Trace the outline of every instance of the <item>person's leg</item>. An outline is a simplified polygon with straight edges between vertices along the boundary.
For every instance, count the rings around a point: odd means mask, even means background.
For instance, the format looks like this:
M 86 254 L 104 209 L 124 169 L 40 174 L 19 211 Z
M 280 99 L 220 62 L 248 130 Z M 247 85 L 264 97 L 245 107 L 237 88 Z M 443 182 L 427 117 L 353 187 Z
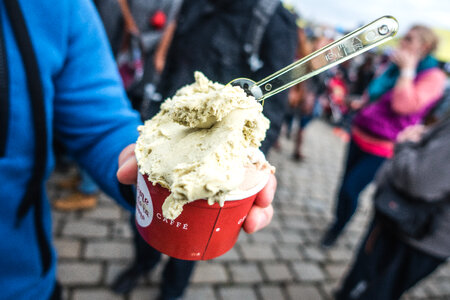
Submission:
M 385 158 L 377 156 L 364 152 L 352 142 L 350 145 L 346 166 L 337 201 L 335 213 L 335 219 L 333 224 L 328 230 L 322 240 L 322 245 L 327 247 L 333 245 L 336 240 L 356 210 L 360 193 L 373 179 L 378 169 L 385 160 Z
M 291 135 L 294 119 L 295 115 L 292 110 L 291 110 L 287 112 L 285 116 L 284 123 L 286 126 L 286 137 L 289 139 Z
M 114 292 L 121 294 L 125 294 L 131 291 L 137 284 L 139 278 L 153 269 L 161 259 L 161 253 L 147 244 L 143 238 L 140 235 L 136 228 L 134 214 L 130 218 L 130 223 L 133 234 L 133 243 L 135 254 L 132 264 L 129 266 L 117 276 L 111 287 Z
M 94 194 L 98 192 L 98 187 L 97 185 L 89 174 L 84 170 L 80 168 L 80 172 L 81 180 L 79 184 L 78 189 L 81 193 L 89 195 Z
M 312 119 L 312 115 L 302 115 L 304 116 L 299 116 L 299 126 L 296 137 L 295 144 L 294 154 L 293 155 L 294 159 L 299 161 L 303 159 L 304 157 L 303 153 L 302 152 L 303 136 L 303 132 L 307 125 Z
M 194 269 L 196 261 L 180 260 L 181 259 L 170 258 L 165 267 L 163 274 L 163 280 L 161 288 L 161 294 L 160 299 L 165 300 L 176 299 L 182 297 L 189 283 L 189 280 Z
M 373 228 L 371 229 L 360 249 L 358 256 L 346 278 L 341 288 L 336 294 L 336 300 L 347 299 L 355 299 L 388 300 L 399 299 L 404 292 L 420 280 L 435 270 L 445 260 L 432 257 L 413 248 L 401 241 L 399 237 L 386 230 L 378 226 L 379 232 Z
M 99 189 L 97 185 L 90 176 L 87 172 L 80 168 L 79 167 L 80 180 L 77 185 L 75 191 L 68 195 L 54 200 L 52 204 L 55 209 L 66 211 L 71 211 L 91 209 L 97 205 L 97 193 Z
M 52 294 L 49 299 L 50 300 L 62 300 L 62 288 L 60 283 L 58 282 L 60 281 L 56 281 L 55 284 Z
M 383 158 L 371 155 L 367 155 L 360 160 L 360 161 L 352 170 L 344 180 L 339 195 L 336 213 L 337 217 L 335 221 L 334 228 L 335 232 L 341 232 L 356 210 L 359 196 L 361 192 L 373 179 L 378 169 L 385 159 Z
M 350 295 L 352 292 L 352 297 L 358 296 L 358 293 L 362 293 L 367 287 L 369 281 L 374 272 L 377 263 L 376 256 L 377 252 L 366 248 L 369 239 L 373 249 L 373 243 L 377 242 L 377 248 L 382 248 L 384 242 L 379 239 L 379 235 L 377 231 L 379 231 L 379 226 L 375 231 L 375 222 L 373 219 L 368 229 L 366 234 L 359 247 L 356 258 L 348 272 L 345 276 L 345 278 L 340 288 L 335 292 L 335 300 L 343 300 L 352 299 Z
M 383 296 L 392 299 L 399 299 L 405 291 L 411 288 L 418 282 L 430 274 L 440 265 L 446 261 L 445 259 L 434 257 L 416 249 L 400 241 L 399 242 L 405 250 L 405 254 L 395 267 L 395 270 L 389 270 L 386 272 L 389 276 L 385 276 L 385 281 L 393 283 Z

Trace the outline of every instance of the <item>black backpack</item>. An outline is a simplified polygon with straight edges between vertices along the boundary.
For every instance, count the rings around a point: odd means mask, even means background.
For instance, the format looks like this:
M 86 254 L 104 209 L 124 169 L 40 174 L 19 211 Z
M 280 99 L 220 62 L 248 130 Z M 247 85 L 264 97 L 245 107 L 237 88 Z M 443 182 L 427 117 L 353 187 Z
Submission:
M 181 8 L 177 21 L 177 27 L 169 53 L 162 81 L 158 87 L 158 91 L 162 96 L 162 100 L 172 96 L 181 86 L 194 82 L 193 74 L 195 70 L 201 71 L 210 79 L 224 84 L 237 77 L 247 76 L 245 77 L 255 78 L 255 73 L 263 67 L 264 63 L 259 56 L 261 44 L 268 23 L 280 4 L 280 0 L 238 1 L 185 0 Z M 226 2 L 239 2 L 240 9 L 234 9 L 232 4 Z
M 177 26 L 172 43 L 167 56 L 166 64 L 157 89 L 161 99 L 171 98 L 179 88 L 194 81 L 194 71 L 202 71 L 210 80 L 225 84 L 238 77 L 245 77 L 258 81 L 294 62 L 296 50 L 298 45 L 296 19 L 295 15 L 284 8 L 279 0 L 185 0 L 177 20 Z M 264 105 L 264 115 L 269 118 L 271 124 L 260 149 L 266 154 L 277 139 L 288 107 L 287 90 L 271 97 Z M 145 118 L 149 118 L 159 111 L 159 103 L 152 102 L 148 110 L 142 113 Z

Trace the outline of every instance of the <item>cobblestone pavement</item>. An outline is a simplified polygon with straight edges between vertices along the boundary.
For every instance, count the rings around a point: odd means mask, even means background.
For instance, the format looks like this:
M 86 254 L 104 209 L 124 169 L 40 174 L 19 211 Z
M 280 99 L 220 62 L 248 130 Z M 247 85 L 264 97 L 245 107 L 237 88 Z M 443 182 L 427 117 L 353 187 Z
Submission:
M 331 299 L 333 290 L 337 287 L 351 260 L 370 215 L 370 202 L 371 186 L 364 192 L 358 212 L 335 248 L 323 250 L 317 246 L 320 236 L 330 220 L 333 207 L 333 198 L 340 175 L 345 143 L 333 133 L 328 125 L 320 121 L 315 121 L 306 129 L 304 151 L 306 158 L 304 162 L 296 162 L 291 159 L 293 142 L 283 137 L 281 141 L 282 151 L 272 151 L 268 159 L 277 167 L 278 188 L 274 203 L 275 215 L 271 225 L 254 235 L 241 234 L 235 247 L 222 257 L 209 261 L 203 261 L 198 264 L 185 298 L 189 300 L 208 299 L 216 300 L 235 299 L 260 299 L 265 300 L 288 299 Z M 64 287 L 64 299 L 75 300 L 156 299 L 161 273 L 161 265 L 139 283 L 138 287 L 127 296 L 117 296 L 108 288 L 114 278 L 132 259 L 133 251 L 128 220 L 129 214 L 102 193 L 98 206 L 91 211 L 66 213 L 54 212 L 54 233 L 59 259 L 58 276 Z M 450 265 L 447 263 L 405 295 L 404 299 L 450 299 Z M 57 189 L 54 183 L 64 177 L 56 172 L 49 181 L 49 194 L 52 200 L 65 192 Z

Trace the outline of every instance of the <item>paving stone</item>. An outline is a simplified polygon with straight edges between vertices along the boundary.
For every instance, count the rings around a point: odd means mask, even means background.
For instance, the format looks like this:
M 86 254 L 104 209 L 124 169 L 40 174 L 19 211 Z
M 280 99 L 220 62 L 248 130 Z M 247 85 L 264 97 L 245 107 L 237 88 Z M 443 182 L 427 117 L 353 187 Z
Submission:
M 251 237 L 251 235 L 247 234 L 242 230 L 241 230 L 240 234 L 239 234 L 237 243 L 246 242 L 250 241 Z
M 279 286 L 274 286 L 276 285 L 271 286 L 263 285 L 265 286 L 257 287 L 257 290 L 262 300 L 280 300 L 285 299 L 285 294 L 284 296 L 283 289 Z
M 118 274 L 124 270 L 125 270 L 128 265 L 126 262 L 108 262 L 106 266 L 105 274 L 106 272 L 105 278 L 105 282 L 108 286 L 111 285 L 118 275 Z
M 296 300 L 296 299 L 315 300 L 322 300 L 324 299 L 317 288 L 314 286 L 310 286 L 295 284 L 290 284 L 292 285 L 288 285 L 287 290 L 288 296 L 289 294 L 289 299 Z
M 121 218 L 121 211 L 124 209 L 117 205 L 112 205 L 110 206 L 100 206 L 95 208 L 95 209 L 84 212 L 83 211 L 83 216 L 85 219 L 104 220 L 111 220 L 113 221 L 117 220 Z
M 214 259 L 215 262 L 229 262 L 238 261 L 242 258 L 241 257 L 236 248 L 234 247 L 231 249 L 223 255 L 220 256 L 215 258 Z
M 327 273 L 331 278 L 336 279 L 342 278 L 345 274 L 348 268 L 348 266 L 347 264 L 339 263 L 330 263 L 325 266 Z
M 328 297 L 328 299 L 333 299 L 335 298 L 334 295 L 340 284 L 336 282 L 325 282 L 320 285 L 321 286 L 321 290 L 324 292 L 326 297 Z
M 99 300 L 119 300 L 123 299 L 123 297 L 115 294 L 105 288 L 101 288 L 97 289 L 76 289 L 73 293 L 73 300 L 94 300 L 92 299 Z
M 112 227 L 112 239 L 126 239 L 131 241 L 133 237 L 133 233 L 131 227 L 131 226 L 128 221 L 117 221 L 119 222 L 114 222 L 111 227 Z
M 345 249 L 341 247 L 337 248 L 333 248 L 328 251 L 328 254 L 331 260 L 333 261 L 337 261 L 350 262 L 353 257 L 353 251 L 352 253 L 349 249 Z
M 108 226 L 104 224 L 100 224 L 99 222 L 84 220 L 82 221 L 72 221 L 68 222 L 64 225 L 62 233 L 64 236 L 77 237 L 88 238 L 95 237 L 99 238 L 100 237 L 106 237 L 108 233 Z
M 406 293 L 406 295 L 409 295 L 413 297 L 414 298 L 424 298 L 429 296 L 429 292 L 426 287 L 425 285 L 420 282 L 420 283 L 415 286 Z
M 285 263 L 264 263 L 263 262 L 262 267 L 266 276 L 270 282 L 285 281 L 291 281 L 293 280 L 293 276 L 290 271 L 288 267 Z
M 247 263 L 241 264 L 243 263 L 239 264 L 233 264 L 229 265 L 232 281 L 236 283 L 255 283 L 262 282 L 262 277 L 259 270 L 258 266 L 254 263 Z
M 149 300 L 153 299 L 157 299 L 157 298 L 159 294 L 159 289 L 155 287 L 136 287 L 131 293 L 129 300 L 140 300 L 149 299 Z
M 276 257 L 273 250 L 272 251 L 272 246 L 271 244 L 263 243 L 251 243 L 253 244 L 245 243 L 240 243 L 239 245 L 244 258 L 248 260 L 275 260 Z
M 291 229 L 296 229 L 307 230 L 311 228 L 311 224 L 306 220 L 298 217 L 299 216 L 285 216 L 284 222 L 285 226 L 286 226 Z
M 219 292 L 221 299 L 225 300 L 230 299 L 238 299 L 253 300 L 257 300 L 257 296 L 254 290 L 250 287 L 241 286 L 238 286 L 234 287 L 225 287 L 219 288 Z
M 79 240 L 66 238 L 56 238 L 54 241 L 55 246 L 57 249 L 58 258 L 60 259 L 73 258 L 78 258 L 80 257 L 81 249 L 81 243 Z
M 304 257 L 307 259 L 310 259 L 314 261 L 322 261 L 326 259 L 326 256 L 321 249 L 316 246 L 308 246 L 303 248 Z
M 131 244 L 125 243 L 115 242 L 99 241 L 101 242 L 95 241 L 88 241 L 85 252 L 85 257 L 88 259 L 126 259 L 131 260 L 134 254 L 134 252 Z
M 254 242 L 265 243 L 269 243 L 276 244 L 277 242 L 276 234 L 272 231 L 266 229 L 259 232 L 257 232 L 252 235 L 253 239 Z
M 71 262 L 60 262 L 58 265 L 58 278 L 63 285 L 76 285 L 80 284 L 93 285 L 99 284 L 102 276 L 102 267 L 100 263 L 93 263 Z
M 199 263 L 196 267 L 193 274 L 191 282 L 196 283 L 223 283 L 228 281 L 228 276 L 224 266 L 218 263 Z
M 426 295 L 428 295 L 436 297 L 441 297 L 450 296 L 450 287 L 448 282 L 443 283 L 443 282 L 436 280 L 435 281 L 431 281 L 427 282 L 427 290 L 430 292 Z
M 446 264 L 441 265 L 436 272 L 437 272 L 437 276 L 439 276 L 450 277 L 450 263 L 446 263 Z
M 182 298 L 185 300 L 200 300 L 204 299 L 213 300 L 217 299 L 214 291 L 211 286 L 199 287 L 195 286 L 195 287 L 190 286 L 187 290 L 185 296 Z M 139 300 L 141 299 L 137 299 L 135 300 Z
M 286 244 L 279 244 L 276 248 L 276 250 L 279 254 L 280 258 L 284 260 L 300 260 L 303 258 L 303 254 L 300 252 L 299 247 L 298 245 Z
M 285 243 L 302 244 L 304 240 L 304 239 L 297 230 L 292 230 L 288 229 L 284 230 L 282 229 L 279 233 L 279 234 L 281 241 L 281 242 Z
M 325 278 L 324 274 L 321 270 L 317 264 L 309 262 L 294 262 L 293 264 L 293 268 L 295 272 L 297 278 L 301 281 L 317 281 L 324 280 Z

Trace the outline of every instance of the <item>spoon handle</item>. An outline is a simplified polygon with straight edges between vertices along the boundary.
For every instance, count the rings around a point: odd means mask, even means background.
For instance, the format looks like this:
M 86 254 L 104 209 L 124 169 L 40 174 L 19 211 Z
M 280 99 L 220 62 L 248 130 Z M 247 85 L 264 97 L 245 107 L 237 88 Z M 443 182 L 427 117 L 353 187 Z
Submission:
M 393 16 L 384 16 L 346 35 L 340 39 L 291 64 L 286 67 L 256 83 L 251 89 L 253 94 L 259 96 L 256 100 L 260 101 L 324 71 L 345 61 L 371 49 L 392 38 L 398 32 L 398 22 Z

